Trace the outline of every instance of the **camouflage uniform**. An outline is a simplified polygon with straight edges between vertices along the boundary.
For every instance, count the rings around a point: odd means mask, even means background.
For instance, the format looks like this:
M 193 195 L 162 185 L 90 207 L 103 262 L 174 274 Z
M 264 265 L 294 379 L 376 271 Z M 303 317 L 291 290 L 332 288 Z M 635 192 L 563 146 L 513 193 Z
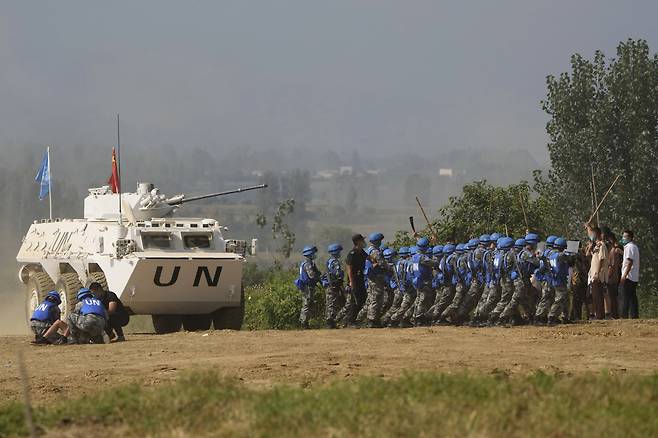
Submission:
M 368 288 L 367 317 L 369 324 L 375 325 L 379 325 L 381 321 L 383 304 L 386 292 L 386 273 L 388 269 L 388 265 L 383 256 L 382 251 L 378 248 L 373 247 L 369 255 L 370 260 L 372 264 L 372 271 L 369 275 L 368 284 Z
M 456 268 L 457 257 L 451 254 L 444 257 L 440 266 L 444 277 L 443 282 L 443 286 L 439 294 L 437 294 L 431 315 L 432 320 L 436 323 L 441 321 L 443 313 L 452 302 L 456 294 L 456 283 L 458 283 L 455 278 L 453 283 L 453 277 L 457 275 Z
M 428 322 L 426 315 L 435 298 L 435 293 L 431 286 L 431 275 L 423 281 L 422 284 L 418 284 L 416 291 L 416 298 L 412 314 L 412 317 L 416 325 L 421 325 Z M 429 257 L 423 254 L 420 258 L 418 263 L 423 265 L 424 269 L 429 270 L 429 276 L 434 265 L 434 261 Z
M 533 317 L 535 313 L 532 311 L 529 293 L 531 267 L 538 265 L 538 261 L 529 250 L 525 249 L 518 254 L 512 269 L 519 276 L 513 280 L 514 288 L 514 292 L 509 302 L 499 317 L 502 319 L 507 319 L 519 316 L 518 306 L 522 306 L 527 315 Z
M 449 320 L 453 323 L 455 317 L 464 298 L 470 287 L 468 272 L 468 254 L 463 254 L 457 259 L 456 266 L 456 272 L 452 275 L 457 275 L 458 281 L 455 287 L 455 293 L 452 300 L 442 313 L 440 318 L 443 320 Z
M 382 318 L 382 324 L 386 325 L 390 322 L 393 314 L 398 311 L 402 302 L 403 298 L 404 283 L 406 278 L 404 270 L 406 263 L 406 259 L 399 259 L 392 267 L 393 275 L 389 283 L 391 287 L 391 301 Z
M 489 304 L 490 295 L 493 299 L 494 295 L 495 297 L 497 285 L 494 276 L 493 261 L 494 251 L 484 251 L 482 263 L 483 276 L 482 293 L 476 304 L 472 320 L 474 322 L 481 322 L 486 320 L 491 308 Z
M 548 319 L 556 319 L 562 315 L 568 316 L 569 314 L 567 310 L 568 298 L 567 282 L 565 278 L 564 284 L 555 284 L 554 287 L 555 294 L 553 303 L 548 313 Z M 575 256 L 568 255 L 561 252 L 557 257 L 558 263 L 571 264 L 575 263 Z
M 413 314 L 413 310 L 415 306 L 416 296 L 416 290 L 412 287 L 408 287 L 403 294 L 402 301 L 397 311 L 391 315 L 391 323 L 396 323 L 409 324 L 411 318 Z
M 70 332 L 70 338 L 72 342 L 80 344 L 97 343 L 104 343 L 103 336 L 105 334 L 106 318 L 95 314 L 91 314 L 82 315 L 80 311 L 83 305 L 82 303 L 77 303 L 74 310 L 68 317 L 68 325 Z
M 335 325 L 339 309 L 344 299 L 344 292 L 343 288 L 344 272 L 340 260 L 331 256 L 327 263 L 327 279 L 329 284 L 326 289 L 325 302 L 325 320 L 327 324 L 331 326 Z
M 300 313 L 300 322 L 304 327 L 308 326 L 308 323 L 314 302 L 316 285 L 320 278 L 320 273 L 313 260 L 308 259 L 304 262 L 304 266 L 303 268 L 311 281 L 311 284 L 305 285 L 302 290 L 302 307 Z
M 550 264 L 547 257 L 553 253 L 553 250 L 549 250 L 542 258 L 544 268 L 544 272 L 540 272 L 541 296 L 535 312 L 535 318 L 541 320 L 545 320 L 552 305 L 555 297 L 555 289 L 551 283 Z
M 482 246 L 473 251 L 469 260 L 469 267 L 472 278 L 470 286 L 454 317 L 454 322 L 459 323 L 468 319 L 469 314 L 474 310 L 480 300 L 484 290 L 484 262 L 485 250 Z
M 516 253 L 512 250 L 508 250 L 504 256 L 504 265 L 501 269 L 501 278 L 500 282 L 501 286 L 501 292 L 500 299 L 493 310 L 491 312 L 489 316 L 489 322 L 496 322 L 509 303 L 514 293 L 514 285 L 510 275 L 511 271 L 507 269 L 511 269 L 515 262 Z

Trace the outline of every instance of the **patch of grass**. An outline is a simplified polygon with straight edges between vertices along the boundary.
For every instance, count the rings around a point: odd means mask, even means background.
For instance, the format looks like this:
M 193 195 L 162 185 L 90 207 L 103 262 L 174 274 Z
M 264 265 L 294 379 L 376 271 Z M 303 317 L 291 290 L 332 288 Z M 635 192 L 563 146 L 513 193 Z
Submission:
M 104 435 L 117 430 L 128 436 L 162 435 L 221 436 L 455 436 L 625 436 L 656 436 L 658 432 L 658 376 L 622 376 L 602 374 L 568 377 L 551 376 L 540 372 L 526 377 L 456 374 L 417 373 L 390 380 L 372 377 L 362 377 L 309 388 L 281 385 L 265 390 L 250 389 L 235 379 L 226 379 L 212 372 L 191 373 L 172 384 L 149 388 L 133 385 L 105 390 L 95 395 L 62 402 L 37 410 L 36 420 L 42 430 L 63 434 L 70 428 L 88 428 Z M 25 435 L 22 408 L 17 402 L 0 407 L 0 436 Z

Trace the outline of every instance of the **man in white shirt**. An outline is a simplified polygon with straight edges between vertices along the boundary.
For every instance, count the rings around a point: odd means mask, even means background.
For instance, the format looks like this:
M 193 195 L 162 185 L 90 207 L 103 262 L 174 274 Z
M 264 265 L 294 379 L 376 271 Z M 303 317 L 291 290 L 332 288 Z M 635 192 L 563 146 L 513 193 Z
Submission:
M 639 316 L 639 309 L 636 291 L 637 285 L 639 281 L 640 255 L 638 247 L 633 241 L 634 235 L 631 230 L 625 230 L 621 242 L 624 247 L 624 251 L 622 267 L 622 274 L 620 283 L 622 284 L 623 292 L 622 318 L 632 318 L 637 319 Z

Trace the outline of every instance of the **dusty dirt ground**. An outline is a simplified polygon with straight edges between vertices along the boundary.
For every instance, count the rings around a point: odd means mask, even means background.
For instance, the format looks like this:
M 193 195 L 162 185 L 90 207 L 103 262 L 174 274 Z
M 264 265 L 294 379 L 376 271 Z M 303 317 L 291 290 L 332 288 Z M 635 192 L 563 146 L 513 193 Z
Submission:
M 31 379 L 32 396 L 39 404 L 52 399 L 78 396 L 100 386 L 110 386 L 133 382 L 145 385 L 154 385 L 172 380 L 186 370 L 211 368 L 225 375 L 240 378 L 248 384 L 262 387 L 282 382 L 305 386 L 325 383 L 333 379 L 348 379 L 356 375 L 396 376 L 407 370 L 464 371 L 519 374 L 542 370 L 551 373 L 573 374 L 606 370 L 613 372 L 646 374 L 658 371 L 658 320 L 645 321 L 617 321 L 595 322 L 551 328 L 493 328 L 441 327 L 409 329 L 277 331 L 241 332 L 228 331 L 185 333 L 166 335 L 131 335 L 125 343 L 105 345 L 63 346 L 30 346 L 28 336 L 6 336 L 0 338 L 0 400 L 20 399 L 21 389 L 17 367 L 17 350 L 23 349 L 27 368 Z

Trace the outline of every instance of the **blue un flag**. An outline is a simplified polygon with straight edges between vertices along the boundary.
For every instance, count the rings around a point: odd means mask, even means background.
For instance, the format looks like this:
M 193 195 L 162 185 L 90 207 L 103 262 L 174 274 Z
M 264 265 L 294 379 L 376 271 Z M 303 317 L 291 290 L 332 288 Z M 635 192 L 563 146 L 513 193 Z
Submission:
M 35 181 L 39 182 L 40 186 L 39 199 L 42 200 L 46 198 L 49 193 L 50 182 L 49 155 L 47 150 L 44 154 L 41 166 L 35 178 Z

